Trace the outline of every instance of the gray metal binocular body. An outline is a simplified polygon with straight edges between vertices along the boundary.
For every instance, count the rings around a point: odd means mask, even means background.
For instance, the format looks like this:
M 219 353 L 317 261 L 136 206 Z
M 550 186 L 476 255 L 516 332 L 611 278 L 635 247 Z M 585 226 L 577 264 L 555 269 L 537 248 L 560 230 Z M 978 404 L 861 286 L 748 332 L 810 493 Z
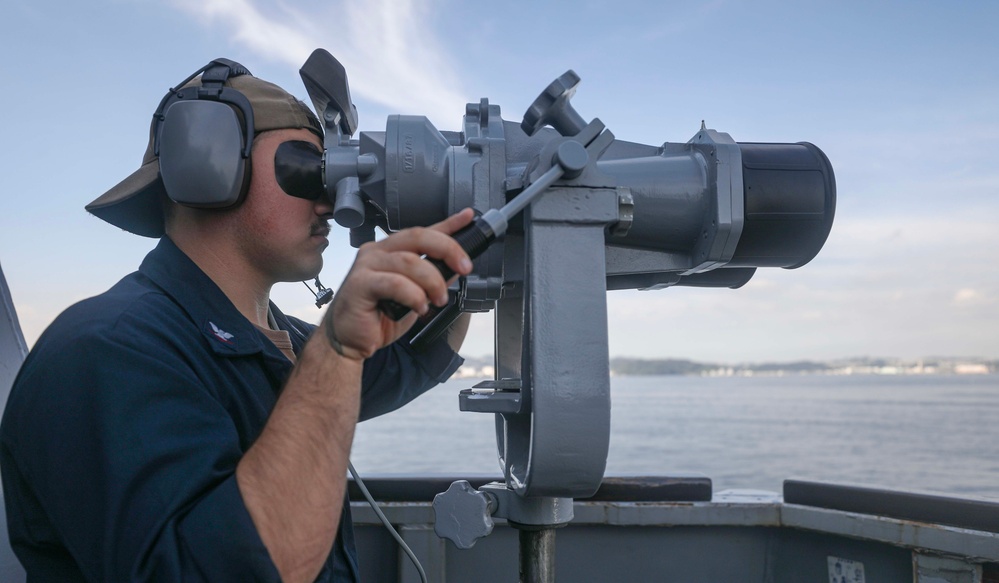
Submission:
M 656 289 L 677 285 L 736 288 L 748 282 L 757 267 L 799 268 L 818 254 L 831 229 L 835 204 L 835 180 L 828 158 L 814 145 L 737 143 L 727 134 L 702 127 L 688 142 L 652 146 L 617 140 L 598 118 L 586 123 L 569 102 L 580 79 L 571 70 L 556 80 L 536 99 L 520 124 L 501 119 L 499 107 L 485 100 L 467 105 L 461 132 L 440 132 L 424 116 L 389 116 L 385 132 L 361 132 L 355 141 L 356 117 L 342 69 L 328 53 L 319 49 L 304 66 L 301 73 L 327 133 L 324 153 L 277 153 L 278 176 L 295 174 L 333 201 L 335 221 L 351 229 L 351 242 L 356 246 L 373 239 L 376 225 L 387 232 L 434 223 L 468 206 L 482 213 L 483 227 L 496 241 L 475 258 L 475 270 L 456 290 L 452 312 L 496 310 L 496 378 L 460 394 L 462 410 L 495 413 L 499 456 L 508 487 L 521 496 L 585 497 L 595 492 L 603 476 L 609 440 L 610 408 L 606 291 L 613 289 Z M 293 195 L 296 181 L 288 178 L 281 185 Z

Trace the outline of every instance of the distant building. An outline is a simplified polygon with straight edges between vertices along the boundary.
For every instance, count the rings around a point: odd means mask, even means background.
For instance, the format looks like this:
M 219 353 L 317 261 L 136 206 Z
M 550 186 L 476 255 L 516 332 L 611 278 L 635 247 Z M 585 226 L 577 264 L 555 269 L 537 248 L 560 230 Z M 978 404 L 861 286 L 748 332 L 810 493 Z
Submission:
M 987 374 L 990 372 L 989 368 L 986 364 L 978 363 L 959 363 L 954 365 L 954 374 Z
M 453 378 L 494 378 L 495 368 L 490 365 L 478 366 L 466 364 L 459 368 L 453 376 Z

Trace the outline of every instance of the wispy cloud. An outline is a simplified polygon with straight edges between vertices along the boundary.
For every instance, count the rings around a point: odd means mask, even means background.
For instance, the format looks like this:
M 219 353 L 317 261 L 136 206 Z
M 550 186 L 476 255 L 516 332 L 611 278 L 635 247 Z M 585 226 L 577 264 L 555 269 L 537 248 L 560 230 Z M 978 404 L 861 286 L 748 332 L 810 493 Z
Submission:
M 314 48 L 323 47 L 336 56 L 347 69 L 352 95 L 383 106 L 393 112 L 425 115 L 436 123 L 449 122 L 462 113 L 467 99 L 461 94 L 454 64 L 441 43 L 433 34 L 428 0 L 368 0 L 364 2 L 329 2 L 302 7 L 284 3 L 272 5 L 254 0 L 172 0 L 172 5 L 198 20 L 201 24 L 223 32 L 234 42 L 263 57 L 299 67 Z
M 975 307 L 992 303 L 986 293 L 979 289 L 967 288 L 961 288 L 954 294 L 953 303 L 960 307 Z

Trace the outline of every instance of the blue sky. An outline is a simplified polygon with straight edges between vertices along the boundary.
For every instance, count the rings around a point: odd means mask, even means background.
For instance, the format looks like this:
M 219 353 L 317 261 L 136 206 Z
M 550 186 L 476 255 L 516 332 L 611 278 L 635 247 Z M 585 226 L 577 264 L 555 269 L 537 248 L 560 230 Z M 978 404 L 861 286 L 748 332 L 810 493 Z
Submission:
M 297 70 L 314 47 L 325 47 L 345 64 L 363 130 L 383 131 L 387 114 L 426 114 L 440 130 L 459 130 L 464 103 L 486 97 L 517 121 L 540 90 L 569 67 L 583 78 L 573 103 L 585 119 L 598 117 L 621 139 L 651 144 L 685 141 L 705 122 L 739 141 L 813 142 L 827 153 L 836 171 L 839 199 L 834 229 L 820 256 L 799 270 L 762 270 L 741 290 L 670 289 L 656 292 L 621 291 L 609 294 L 610 354 L 727 362 L 833 358 L 868 355 L 914 358 L 934 355 L 999 357 L 999 50 L 994 33 L 999 7 L 995 2 L 667 2 L 633 1 L 463 3 L 445 0 L 401 0 L 264 2 L 259 0 L 6 0 L 0 11 L 0 128 L 0 174 L 3 178 L 3 211 L 0 215 L 0 258 L 29 344 L 60 311 L 75 301 L 101 292 L 135 267 L 155 242 L 119 231 L 86 214 L 82 206 L 138 167 L 146 142 L 150 115 L 166 90 L 212 58 L 226 56 L 305 98 Z M 276 287 L 274 297 L 286 311 L 314 321 L 319 315 L 301 283 Z M 327 252 L 323 280 L 336 286 L 353 254 L 340 231 Z M 490 316 L 476 315 L 465 354 L 492 353 Z

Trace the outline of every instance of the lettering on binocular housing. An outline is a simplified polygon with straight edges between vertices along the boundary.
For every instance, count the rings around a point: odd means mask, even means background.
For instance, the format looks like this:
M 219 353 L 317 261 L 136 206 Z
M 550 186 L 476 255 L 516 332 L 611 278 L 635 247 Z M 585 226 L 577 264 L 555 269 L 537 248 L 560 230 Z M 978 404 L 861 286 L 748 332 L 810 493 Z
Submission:
M 408 173 L 413 173 L 415 169 L 414 136 L 411 134 L 405 134 L 404 140 L 403 170 Z

